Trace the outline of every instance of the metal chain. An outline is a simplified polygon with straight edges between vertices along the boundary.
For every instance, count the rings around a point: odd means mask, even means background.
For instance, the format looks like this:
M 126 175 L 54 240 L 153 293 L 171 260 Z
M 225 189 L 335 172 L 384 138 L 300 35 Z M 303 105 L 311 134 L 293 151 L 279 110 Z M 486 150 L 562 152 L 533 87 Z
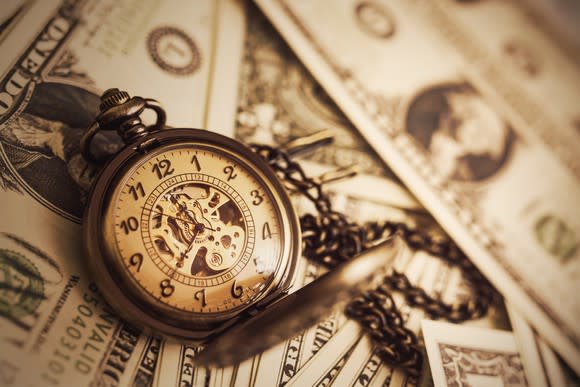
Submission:
M 392 292 L 400 292 L 405 298 L 408 305 L 422 308 L 431 318 L 444 318 L 453 322 L 459 322 L 484 316 L 495 295 L 492 287 L 452 240 L 442 237 L 435 237 L 411 228 L 407 224 L 387 221 L 366 223 L 362 225 L 349 221 L 345 215 L 332 209 L 329 197 L 324 193 L 321 185 L 306 175 L 301 166 L 280 149 L 264 145 L 251 145 L 252 149 L 266 160 L 277 176 L 309 199 L 317 209 L 318 215 L 307 214 L 300 217 L 303 255 L 331 269 L 355 256 L 371 246 L 395 234 L 401 236 L 411 249 L 425 251 L 461 268 L 472 289 L 472 298 L 467 301 L 449 304 L 431 296 L 423 289 L 412 284 L 404 274 L 393 270 L 378 287 L 354 298 L 346 307 L 345 312 L 348 317 L 356 319 L 377 344 L 376 350 L 383 360 L 390 365 L 403 368 L 416 376 L 422 368 L 422 351 L 415 333 L 405 327 L 403 318 L 392 297 Z

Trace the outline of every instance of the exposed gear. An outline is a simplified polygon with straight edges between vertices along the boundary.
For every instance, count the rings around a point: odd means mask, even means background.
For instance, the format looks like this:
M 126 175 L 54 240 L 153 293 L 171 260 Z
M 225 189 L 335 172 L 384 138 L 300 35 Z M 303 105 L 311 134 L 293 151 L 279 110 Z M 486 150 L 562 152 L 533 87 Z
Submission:
M 154 242 L 158 250 L 164 257 L 170 259 L 169 264 L 185 274 L 190 275 L 211 275 L 227 269 L 234 265 L 242 253 L 245 242 L 246 233 L 243 224 L 237 225 L 227 212 L 220 209 L 232 207 L 223 205 L 232 202 L 230 198 L 212 186 L 199 184 L 181 186 L 163 195 L 156 205 L 156 212 L 152 218 L 155 223 L 152 228 Z

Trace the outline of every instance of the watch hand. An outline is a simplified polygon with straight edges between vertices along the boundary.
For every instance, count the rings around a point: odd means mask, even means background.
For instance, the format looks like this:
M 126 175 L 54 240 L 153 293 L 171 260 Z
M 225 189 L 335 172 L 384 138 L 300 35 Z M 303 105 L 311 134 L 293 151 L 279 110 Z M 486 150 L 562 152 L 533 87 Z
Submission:
M 181 255 L 181 260 L 185 260 L 186 256 L 191 250 L 195 242 L 195 240 L 198 234 L 204 230 L 203 224 L 199 224 L 199 223 L 195 225 L 194 229 L 194 233 L 188 246 L 186 250 Z
M 152 210 L 151 211 L 151 212 L 158 215 L 165 216 L 169 218 L 171 218 L 182 221 L 183 222 L 195 226 L 201 223 L 197 223 L 195 222 L 182 219 L 179 219 L 174 216 L 163 213 L 158 211 Z M 205 225 L 204 226 L 204 230 L 216 231 L 216 230 Z
M 169 198 L 171 202 L 172 203 L 177 206 L 178 206 L 180 211 L 186 214 L 186 216 L 191 220 L 189 221 L 194 222 L 191 224 L 196 224 L 198 223 L 190 210 L 188 210 L 187 205 L 183 202 L 179 202 L 179 201 L 173 194 L 169 194 Z

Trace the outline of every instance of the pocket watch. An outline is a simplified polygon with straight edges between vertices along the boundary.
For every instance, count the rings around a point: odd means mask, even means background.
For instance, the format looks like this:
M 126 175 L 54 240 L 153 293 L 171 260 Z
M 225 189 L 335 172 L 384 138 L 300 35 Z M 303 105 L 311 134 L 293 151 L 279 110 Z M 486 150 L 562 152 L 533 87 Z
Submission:
M 380 259 L 371 254 L 370 263 L 354 265 L 349 272 L 336 271 L 324 291 L 319 286 L 304 295 L 309 302 L 296 302 L 295 298 L 279 303 L 291 286 L 301 251 L 301 235 L 297 216 L 283 185 L 266 161 L 246 146 L 230 138 L 204 130 L 165 128 L 165 112 L 155 100 L 131 96 L 123 91 L 109 89 L 101 97 L 100 113 L 81 140 L 81 151 L 89 161 L 98 161 L 91 149 L 91 141 L 100 130 L 116 130 L 126 145 L 103 166 L 89 194 L 83 221 L 83 237 L 89 268 L 106 301 L 125 319 L 149 332 L 182 339 L 206 342 L 225 330 L 252 320 L 250 327 L 260 327 L 260 314 L 274 304 L 286 313 L 267 318 L 275 332 L 268 336 L 273 340 L 282 340 L 281 330 L 294 330 L 311 323 L 321 305 L 329 306 L 347 293 L 339 292 L 338 282 L 348 292 L 378 273 L 385 264 L 384 252 Z M 139 119 L 142 112 L 149 109 L 157 114 L 156 122 L 148 127 Z M 306 311 L 287 312 L 291 308 L 312 303 L 317 294 L 321 296 L 319 305 Z M 388 256 L 393 256 L 397 246 L 392 242 L 388 247 Z M 266 338 L 259 349 L 272 340 Z

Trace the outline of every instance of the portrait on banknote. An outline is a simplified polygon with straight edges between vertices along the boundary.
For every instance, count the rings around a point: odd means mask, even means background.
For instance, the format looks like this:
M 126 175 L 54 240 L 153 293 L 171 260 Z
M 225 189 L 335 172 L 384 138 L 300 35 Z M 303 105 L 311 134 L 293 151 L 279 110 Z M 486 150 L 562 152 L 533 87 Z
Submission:
M 82 135 L 90 123 L 98 105 L 98 96 L 80 87 L 58 82 L 42 82 L 30 88 L 30 97 L 23 99 L 13 113 L 0 128 L 0 141 L 2 149 L 2 162 L 7 165 L 9 173 L 18 180 L 20 187 L 30 192 L 44 204 L 59 212 L 80 217 L 82 210 L 81 197 L 89 188 L 96 171 L 81 155 L 78 144 Z M 116 145 L 100 137 L 98 149 L 114 149 Z M 0 177 L 3 181 L 10 178 L 3 173 Z M 66 106 L 72 108 L 58 109 L 54 106 Z
M 413 100 L 406 114 L 406 131 L 428 152 L 433 165 L 444 178 L 462 182 L 476 182 L 484 180 L 494 175 L 506 164 L 514 144 L 514 135 L 510 126 L 484 99 L 473 87 L 466 83 L 434 85 L 419 93 Z

